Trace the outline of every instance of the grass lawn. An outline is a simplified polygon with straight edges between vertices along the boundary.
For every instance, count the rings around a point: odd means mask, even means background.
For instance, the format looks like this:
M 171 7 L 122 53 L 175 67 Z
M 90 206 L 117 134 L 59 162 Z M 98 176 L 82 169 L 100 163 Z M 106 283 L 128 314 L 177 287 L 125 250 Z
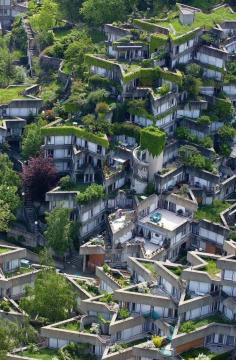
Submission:
M 197 348 L 188 351 L 181 354 L 181 358 L 184 360 L 193 360 L 200 354 L 202 354 L 207 355 L 210 360 L 214 360 L 221 359 L 228 360 L 232 357 L 230 357 L 231 351 L 229 352 L 225 352 L 224 355 L 222 353 L 220 354 L 213 353 L 209 350 L 206 348 Z
M 7 248 L 1 247 L 0 248 L 0 254 L 8 253 L 9 252 L 13 250 Z
M 207 261 L 207 265 L 203 268 L 203 271 L 205 271 L 211 276 L 215 276 L 219 274 L 220 274 L 221 270 L 217 266 L 216 260 L 212 259 L 204 259 L 204 256 L 202 259 L 206 261 Z
M 195 21 L 190 25 L 183 25 L 180 23 L 178 15 L 174 17 L 168 21 L 158 22 L 158 26 L 159 25 L 170 28 L 171 30 L 170 24 L 173 26 L 176 32 L 176 36 L 178 36 L 195 29 L 199 27 L 204 27 L 207 29 L 214 27 L 214 25 L 218 23 L 220 24 L 226 20 L 236 20 L 236 14 L 230 12 L 230 11 L 229 7 L 223 7 L 225 8 L 220 8 L 215 11 L 208 14 L 204 13 L 196 13 L 195 16 Z M 200 0 L 196 0 L 196 4 L 194 5 L 198 6 Z M 206 2 L 207 6 L 208 4 L 209 3 L 204 0 L 202 0 L 201 3 Z M 171 18 L 171 13 L 170 16 Z
M 154 277 L 158 276 L 158 274 L 154 264 L 147 262 L 141 262 L 141 266 L 142 265 L 148 270 L 152 273 L 152 275 L 156 276 Z
M 42 87 L 41 93 L 40 95 L 43 101 L 45 102 L 50 101 L 48 102 L 53 102 L 57 97 L 57 93 L 60 89 L 60 84 L 55 81 L 53 81 L 48 84 L 44 84 Z
M 6 104 L 14 100 L 26 99 L 27 97 L 23 95 L 22 96 L 22 92 L 29 86 L 15 86 L 11 87 L 5 88 L 0 88 L 0 104 Z
M 183 269 L 180 267 L 167 267 L 168 271 L 169 270 L 174 274 L 179 277 L 182 273 Z
M 46 348 L 44 349 L 40 349 L 37 353 L 33 353 L 27 350 L 17 354 L 19 354 L 19 355 L 27 357 L 27 356 L 31 358 L 42 360 L 52 360 L 54 356 L 56 356 L 58 352 L 58 350 L 50 349 Z
M 59 326 L 60 329 L 63 329 L 73 331 L 78 331 L 76 332 L 80 331 L 80 323 L 78 322 L 70 322 L 72 323 L 67 323 Z
M 236 325 L 236 321 L 232 320 L 229 320 L 220 315 L 216 314 L 217 315 L 212 315 L 205 318 L 200 319 L 192 320 L 187 321 L 182 324 L 181 325 L 178 333 L 188 333 L 193 331 L 201 327 L 205 326 L 214 322 L 219 323 L 231 325 Z
M 221 223 L 220 213 L 227 209 L 230 205 L 227 203 L 219 200 L 215 200 L 212 205 L 202 205 L 200 206 L 195 214 L 195 218 L 196 220 L 200 220 L 204 219 L 208 220 L 212 222 Z

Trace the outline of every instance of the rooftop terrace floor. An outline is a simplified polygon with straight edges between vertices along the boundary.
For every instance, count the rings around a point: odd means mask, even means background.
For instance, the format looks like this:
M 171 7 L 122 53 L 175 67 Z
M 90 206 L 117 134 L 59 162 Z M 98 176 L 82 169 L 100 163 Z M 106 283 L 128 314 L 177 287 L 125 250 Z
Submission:
M 169 231 L 174 231 L 179 227 L 186 223 L 187 223 L 187 218 L 180 216 L 178 216 L 174 213 L 164 209 L 156 209 L 156 210 L 147 216 L 140 220 L 139 221 L 144 224 L 148 223 L 157 227 L 165 229 Z M 153 222 L 150 217 L 156 213 L 158 212 L 161 216 L 161 220 L 157 223 Z

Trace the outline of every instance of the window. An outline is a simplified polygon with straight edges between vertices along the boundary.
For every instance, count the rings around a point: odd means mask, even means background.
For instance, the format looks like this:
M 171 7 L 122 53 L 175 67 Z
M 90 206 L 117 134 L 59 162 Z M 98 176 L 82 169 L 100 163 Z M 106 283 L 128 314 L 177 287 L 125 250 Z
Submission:
M 54 150 L 53 149 L 49 149 L 47 152 L 47 156 L 49 157 L 53 157 L 54 155 Z
M 121 340 L 121 331 L 118 331 L 116 334 L 116 339 L 117 341 Z
M 224 336 L 221 334 L 220 333 L 218 343 L 221 344 L 223 344 Z

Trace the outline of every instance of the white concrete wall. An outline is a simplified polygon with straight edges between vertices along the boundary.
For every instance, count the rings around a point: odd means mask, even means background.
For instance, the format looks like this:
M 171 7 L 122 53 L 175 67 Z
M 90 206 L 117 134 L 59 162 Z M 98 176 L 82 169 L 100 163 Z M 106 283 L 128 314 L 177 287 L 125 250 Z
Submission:
M 200 282 L 191 280 L 189 282 L 189 290 L 197 294 L 206 294 L 210 292 L 210 287 L 211 287 L 209 283 Z
M 199 317 L 206 316 L 206 315 L 211 313 L 211 309 L 210 305 L 204 305 L 204 306 L 196 308 L 197 309 L 192 309 L 186 312 L 186 321 L 188 320 L 197 319 Z
M 223 286 L 223 290 L 227 295 L 231 296 L 236 297 L 236 286 Z
M 224 236 L 220 234 L 216 233 L 204 228 L 200 227 L 199 231 L 199 235 L 216 243 L 219 244 L 223 245 L 224 241 Z

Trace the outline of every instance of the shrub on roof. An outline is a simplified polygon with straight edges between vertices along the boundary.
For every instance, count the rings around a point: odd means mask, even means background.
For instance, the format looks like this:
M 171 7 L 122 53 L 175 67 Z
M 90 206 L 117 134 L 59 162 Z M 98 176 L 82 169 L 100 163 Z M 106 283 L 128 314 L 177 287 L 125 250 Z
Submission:
M 141 139 L 140 144 L 142 149 L 145 149 L 149 151 L 149 152 L 153 157 L 161 154 L 164 148 L 165 144 L 166 136 L 165 132 L 164 132 L 158 128 L 151 126 L 152 127 L 148 127 L 141 130 Z
M 105 193 L 104 189 L 102 185 L 95 184 L 91 184 L 83 193 L 79 193 L 77 196 L 77 202 L 80 204 L 84 204 L 101 199 L 105 197 Z

